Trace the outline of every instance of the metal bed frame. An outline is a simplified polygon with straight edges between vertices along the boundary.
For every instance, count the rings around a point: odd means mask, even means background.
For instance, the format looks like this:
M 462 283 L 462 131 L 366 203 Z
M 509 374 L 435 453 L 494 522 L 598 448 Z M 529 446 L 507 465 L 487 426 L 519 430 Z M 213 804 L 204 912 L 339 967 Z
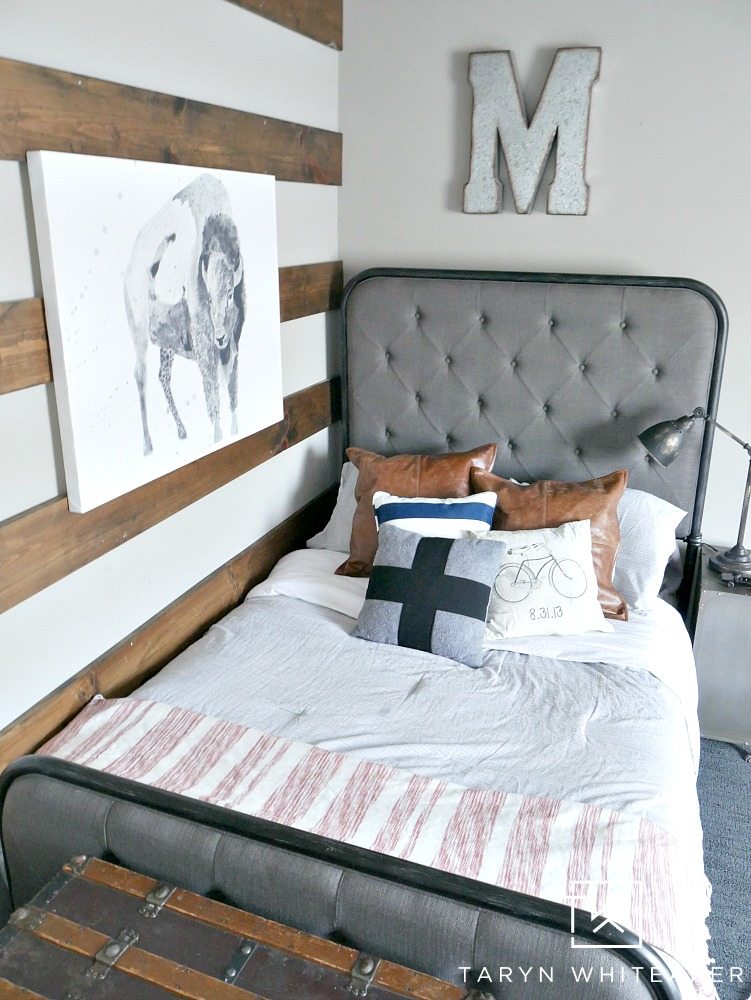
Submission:
M 679 992 L 661 955 L 628 932 L 618 933 L 607 923 L 596 932 L 581 911 L 312 835 L 53 758 L 31 756 L 18 759 L 0 778 L 0 832 L 13 906 L 30 899 L 72 854 L 94 854 L 316 933 L 324 934 L 444 978 L 448 970 L 437 955 L 420 952 L 444 928 L 459 924 L 469 911 L 497 931 L 494 948 L 481 958 L 484 965 L 510 965 L 550 948 L 565 963 L 574 924 L 576 937 L 600 946 L 611 965 L 644 970 L 623 983 L 581 983 L 566 994 L 596 999 L 630 997 L 678 1000 Z M 342 303 L 345 442 L 387 451 L 438 450 L 453 416 L 450 412 L 416 425 L 411 440 L 390 439 L 383 412 L 364 424 L 356 408 L 364 371 L 373 363 L 390 379 L 388 343 L 403 335 L 410 308 L 416 327 L 423 327 L 419 309 L 414 307 L 415 288 L 451 303 L 467 288 L 489 315 L 480 321 L 495 323 L 499 308 L 494 296 L 500 286 L 520 290 L 521 299 L 545 304 L 548 296 L 564 311 L 572 285 L 630 300 L 631 295 L 687 293 L 706 340 L 703 398 L 690 401 L 716 416 L 728 321 L 721 298 L 704 284 L 686 279 L 593 275 L 403 269 L 373 269 L 354 277 L 345 290 Z M 676 473 L 693 491 L 686 541 L 687 549 L 681 593 L 685 607 L 701 546 L 701 526 L 714 426 L 707 420 L 694 472 Z M 382 282 L 396 283 L 396 300 L 363 336 L 362 291 L 371 317 L 380 300 L 372 294 Z M 397 399 L 420 408 L 419 382 L 426 368 L 417 361 L 399 378 L 405 394 Z M 498 997 L 529 996 L 504 983 L 487 986 L 477 980 L 477 957 L 473 955 L 473 987 Z M 477 422 L 465 440 L 460 432 L 449 443 L 458 450 L 482 443 L 486 430 Z M 411 924 L 391 927 L 396 902 L 413 915 Z M 544 471 L 569 473 L 579 460 L 569 455 L 562 466 L 553 462 Z M 387 409 L 394 386 L 387 381 L 383 391 L 375 387 Z M 532 996 L 561 996 L 557 983 L 547 992 L 543 984 Z M 504 474 L 511 463 L 507 457 L 496 469 Z M 362 917 L 363 899 L 371 909 Z M 426 339 L 435 345 L 434 329 Z

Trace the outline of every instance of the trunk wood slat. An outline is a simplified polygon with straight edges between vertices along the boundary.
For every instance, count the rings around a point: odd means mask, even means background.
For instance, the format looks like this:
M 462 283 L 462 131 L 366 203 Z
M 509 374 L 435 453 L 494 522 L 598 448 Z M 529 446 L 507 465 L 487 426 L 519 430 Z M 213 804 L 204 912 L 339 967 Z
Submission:
M 283 1000 L 293 996 L 322 1000 L 351 996 L 352 973 L 362 958 L 358 951 L 255 915 L 92 858 L 74 858 L 27 906 L 17 909 L 0 937 L 0 973 L 43 996 L 57 996 L 62 983 L 81 1000 L 137 996 L 140 989 L 145 997 L 176 996 L 192 1000 Z M 466 995 L 462 988 L 386 961 L 375 960 L 366 994 L 374 1000 L 410 997 L 420 1000 L 457 1000 Z M 53 976 L 58 990 L 49 995 L 44 985 Z
M 5 979 L 0 979 L 0 1000 L 46 1000 L 40 994 L 29 991 L 12 983 Z

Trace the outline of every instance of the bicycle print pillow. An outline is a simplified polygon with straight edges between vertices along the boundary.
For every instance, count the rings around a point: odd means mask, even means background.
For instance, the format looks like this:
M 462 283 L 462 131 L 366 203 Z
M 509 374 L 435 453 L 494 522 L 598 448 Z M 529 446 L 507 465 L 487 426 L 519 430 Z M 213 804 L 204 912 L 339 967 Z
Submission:
M 612 632 L 613 628 L 605 618 L 598 600 L 598 585 L 592 558 L 590 521 L 584 520 L 565 523 L 559 527 L 511 531 L 491 531 L 481 537 L 507 543 L 507 553 L 494 582 L 487 616 L 485 641 L 525 636 L 566 635 L 592 631 Z

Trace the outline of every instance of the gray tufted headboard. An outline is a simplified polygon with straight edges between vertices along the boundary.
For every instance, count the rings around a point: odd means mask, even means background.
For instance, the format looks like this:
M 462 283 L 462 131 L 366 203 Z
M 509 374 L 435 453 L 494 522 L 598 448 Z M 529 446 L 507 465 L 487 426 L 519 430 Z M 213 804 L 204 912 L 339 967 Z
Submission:
M 712 417 L 716 414 L 727 327 L 724 304 L 708 286 L 688 279 L 555 274 L 376 269 L 360 273 L 348 285 L 343 298 L 348 443 L 382 453 L 461 451 L 492 440 L 500 443 L 495 472 L 521 480 L 552 478 L 573 481 L 597 477 L 618 468 L 628 468 L 630 485 L 662 497 L 690 512 L 678 529 L 698 545 L 712 438 L 710 423 L 692 433 L 680 458 L 666 470 L 648 457 L 636 436 L 649 425 L 703 407 Z

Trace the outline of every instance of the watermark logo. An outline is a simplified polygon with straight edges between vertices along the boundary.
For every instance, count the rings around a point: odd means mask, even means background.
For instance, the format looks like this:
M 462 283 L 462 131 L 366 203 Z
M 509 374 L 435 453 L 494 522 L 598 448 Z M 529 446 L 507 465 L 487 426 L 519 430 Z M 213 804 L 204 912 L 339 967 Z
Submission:
M 631 948 L 642 945 L 642 938 L 603 913 L 604 901 L 608 899 L 608 908 L 615 906 L 618 900 L 629 901 L 628 910 L 633 904 L 638 908 L 641 902 L 642 883 L 638 881 L 600 881 L 589 880 L 572 882 L 572 894 L 567 899 L 570 905 L 570 920 L 571 948 L 579 950 L 607 950 Z M 595 941 L 588 940 L 591 934 L 607 935 L 607 940 Z
M 628 960 L 609 961 L 594 958 L 589 961 L 568 965 L 562 962 L 555 966 L 522 966 L 500 965 L 496 967 L 463 965 L 457 967 L 463 984 L 475 989 L 466 995 L 477 1000 L 493 995 L 482 991 L 493 985 L 514 984 L 535 987 L 536 984 L 545 984 L 564 981 L 578 985 L 585 984 L 625 984 L 632 979 L 657 984 L 675 980 L 666 968 L 628 964 Z M 741 966 L 724 967 L 713 965 L 708 971 L 713 984 L 720 985 L 727 983 L 745 985 L 750 981 L 748 975 Z M 573 995 L 564 987 L 565 992 L 560 995 Z

